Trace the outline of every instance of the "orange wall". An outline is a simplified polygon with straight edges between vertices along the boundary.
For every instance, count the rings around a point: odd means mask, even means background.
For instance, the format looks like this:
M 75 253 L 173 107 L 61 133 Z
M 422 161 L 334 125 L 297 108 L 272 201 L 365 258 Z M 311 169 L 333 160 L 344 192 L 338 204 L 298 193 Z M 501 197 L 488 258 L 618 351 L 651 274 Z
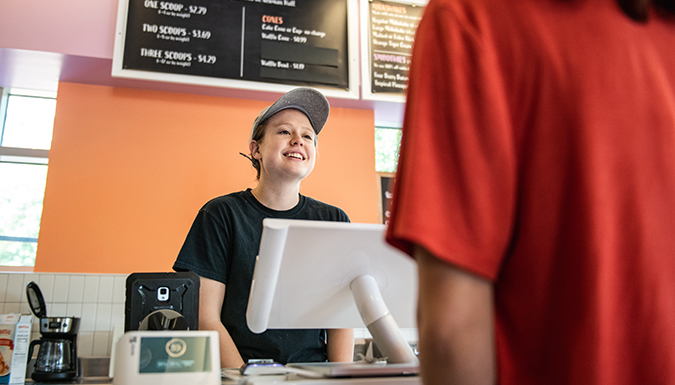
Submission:
M 217 196 L 255 186 L 255 174 L 250 162 L 237 153 L 249 150 L 247 145 L 252 119 L 269 103 L 257 101 L 65 83 L 60 83 L 35 272 L 127 273 L 145 271 L 169 271 L 198 209 L 208 200 Z M 377 222 L 377 179 L 374 162 L 373 111 L 333 108 L 326 126 L 319 137 L 319 154 L 315 170 L 302 184 L 301 193 L 343 208 L 354 222 Z

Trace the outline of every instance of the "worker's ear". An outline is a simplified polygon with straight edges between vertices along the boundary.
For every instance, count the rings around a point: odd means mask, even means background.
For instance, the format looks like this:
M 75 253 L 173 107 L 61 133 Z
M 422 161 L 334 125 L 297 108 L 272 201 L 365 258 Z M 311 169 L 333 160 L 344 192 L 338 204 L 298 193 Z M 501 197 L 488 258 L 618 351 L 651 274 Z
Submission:
M 251 155 L 254 159 L 261 160 L 260 147 L 257 141 L 253 140 L 252 139 L 249 143 L 249 150 Z

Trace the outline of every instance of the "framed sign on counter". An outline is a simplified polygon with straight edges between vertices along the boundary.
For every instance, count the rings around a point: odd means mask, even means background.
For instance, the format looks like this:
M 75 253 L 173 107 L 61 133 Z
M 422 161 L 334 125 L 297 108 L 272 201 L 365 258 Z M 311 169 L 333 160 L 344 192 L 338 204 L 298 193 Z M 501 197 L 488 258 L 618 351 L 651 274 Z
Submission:
M 112 75 L 118 77 L 255 90 L 285 92 L 298 86 L 317 87 L 327 96 L 355 99 L 359 98 L 358 79 L 358 12 L 356 0 L 120 0 L 119 4 Z
M 428 0 L 393 1 L 389 0 L 370 0 L 361 2 L 361 49 L 362 85 L 363 99 L 396 102 L 404 102 L 407 88 L 409 68 L 416 29 Z

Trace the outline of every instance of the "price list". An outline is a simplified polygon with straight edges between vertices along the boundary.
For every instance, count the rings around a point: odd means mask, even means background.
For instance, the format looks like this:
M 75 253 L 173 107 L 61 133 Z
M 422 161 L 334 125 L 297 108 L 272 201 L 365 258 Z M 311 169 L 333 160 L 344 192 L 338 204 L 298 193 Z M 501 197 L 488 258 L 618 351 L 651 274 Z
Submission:
M 128 0 L 122 69 L 218 78 L 301 85 L 316 85 L 348 89 L 348 61 L 347 0 Z
M 411 4 L 403 4 L 398 2 L 373 0 L 369 6 L 369 35 L 371 83 L 371 92 L 376 93 L 384 93 L 404 95 L 407 87 L 410 62 L 416 29 L 424 10 L 423 6 Z

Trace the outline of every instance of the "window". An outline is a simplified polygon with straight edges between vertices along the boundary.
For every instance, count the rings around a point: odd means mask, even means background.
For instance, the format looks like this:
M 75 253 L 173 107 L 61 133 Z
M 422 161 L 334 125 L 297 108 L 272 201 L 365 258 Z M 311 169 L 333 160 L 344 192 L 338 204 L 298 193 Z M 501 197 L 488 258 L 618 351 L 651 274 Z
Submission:
M 376 162 L 376 171 L 382 173 L 394 173 L 397 167 L 399 150 L 402 132 L 400 128 L 376 127 L 375 132 Z
M 389 207 L 392 197 L 393 181 L 398 162 L 402 130 L 398 128 L 376 127 L 375 132 L 376 168 L 379 178 L 379 205 L 378 210 L 380 222 L 387 224 L 390 216 Z
M 56 101 L 54 93 L 40 93 L 17 90 L 0 89 L 2 93 L 0 100 L 0 182 L 2 186 L 0 193 L 0 266 L 29 267 L 34 266 L 37 249 L 37 244 L 47 172 L 49 151 L 51 143 Z

